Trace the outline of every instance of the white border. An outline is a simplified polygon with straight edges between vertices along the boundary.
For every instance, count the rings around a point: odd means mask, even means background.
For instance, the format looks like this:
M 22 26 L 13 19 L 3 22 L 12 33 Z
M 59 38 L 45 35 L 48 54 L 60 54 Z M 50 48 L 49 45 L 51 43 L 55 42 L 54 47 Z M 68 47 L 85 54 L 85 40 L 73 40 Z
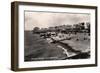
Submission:
M 19 15 L 19 19 L 18 17 L 19 21 L 19 32 L 18 30 L 19 34 L 19 56 L 18 54 L 19 60 L 18 58 L 19 62 L 18 60 L 19 64 L 19 68 L 29 68 L 33 67 L 31 68 L 39 67 L 43 67 L 58 66 L 73 65 L 91 64 L 95 64 L 95 10 L 93 9 L 88 9 L 74 8 L 66 8 L 54 7 L 50 7 L 36 6 L 19 5 L 19 13 L 18 11 Z M 91 48 L 91 57 L 92 58 L 88 59 L 83 60 L 85 59 L 77 60 L 62 60 L 48 61 L 40 61 L 28 62 L 24 62 L 24 10 L 42 11 L 46 11 L 61 12 L 66 12 L 81 13 L 90 13 L 91 15 L 91 19 L 90 17 L 91 21 L 91 30 L 92 28 L 91 33 L 91 44 L 90 42 Z

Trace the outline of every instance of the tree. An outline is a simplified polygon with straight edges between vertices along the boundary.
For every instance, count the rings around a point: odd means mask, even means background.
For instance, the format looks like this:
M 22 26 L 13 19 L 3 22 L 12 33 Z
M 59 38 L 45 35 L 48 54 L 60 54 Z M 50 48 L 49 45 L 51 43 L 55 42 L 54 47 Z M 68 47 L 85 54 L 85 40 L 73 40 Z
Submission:
M 38 33 L 40 29 L 39 27 L 34 27 L 33 29 L 33 33 Z
M 81 25 L 80 26 L 81 30 L 84 30 L 85 28 L 85 26 L 84 22 L 79 24 Z
M 85 24 L 87 24 L 87 28 L 89 34 L 90 32 L 90 23 L 89 22 Z

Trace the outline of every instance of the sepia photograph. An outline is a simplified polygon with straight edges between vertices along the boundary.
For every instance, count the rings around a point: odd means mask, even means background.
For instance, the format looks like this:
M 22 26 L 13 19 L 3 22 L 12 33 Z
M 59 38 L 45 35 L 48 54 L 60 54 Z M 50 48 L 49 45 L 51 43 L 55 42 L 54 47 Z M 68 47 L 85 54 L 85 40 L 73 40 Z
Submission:
M 58 12 L 40 11 L 26 11 L 28 10 L 24 11 L 24 60 L 25 62 L 32 61 L 38 61 L 55 60 L 60 60 L 81 59 L 89 59 L 91 57 L 91 53 L 90 40 L 91 42 L 90 35 L 91 37 L 90 31 L 91 33 L 90 28 L 91 25 L 90 20 L 90 16 L 92 16 L 88 13 L 80 13 L 62 12 Z

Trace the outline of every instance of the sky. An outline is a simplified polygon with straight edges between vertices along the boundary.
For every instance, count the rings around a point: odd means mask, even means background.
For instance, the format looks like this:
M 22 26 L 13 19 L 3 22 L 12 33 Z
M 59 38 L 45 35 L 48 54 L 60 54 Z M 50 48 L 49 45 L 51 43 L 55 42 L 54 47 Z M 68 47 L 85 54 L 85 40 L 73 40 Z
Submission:
M 32 12 L 26 11 L 25 12 L 25 17 L 24 15 L 25 19 L 25 30 L 33 30 L 34 27 L 45 28 L 56 26 L 63 25 L 71 24 L 70 25 L 76 24 L 82 22 L 90 22 L 90 14 L 86 14 L 72 13 L 58 13 L 54 12 L 56 13 L 50 12 L 34 12 L 30 11 Z

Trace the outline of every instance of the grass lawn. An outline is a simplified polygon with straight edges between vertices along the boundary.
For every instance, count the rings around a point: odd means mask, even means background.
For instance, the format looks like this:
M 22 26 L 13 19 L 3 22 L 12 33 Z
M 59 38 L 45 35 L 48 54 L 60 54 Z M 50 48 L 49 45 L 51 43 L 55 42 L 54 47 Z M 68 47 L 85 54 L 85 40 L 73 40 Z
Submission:
M 56 59 L 62 59 L 66 57 L 66 56 L 67 55 L 63 54 L 63 50 L 57 47 L 56 45 L 48 43 L 46 39 L 40 38 L 41 37 L 37 34 L 32 34 L 32 32 L 30 31 L 25 31 L 24 40 L 25 40 L 24 47 L 25 51 L 24 49 L 24 53 L 25 57 L 24 55 L 25 61 L 43 60 L 48 60 L 53 59 L 51 60 Z
M 74 49 L 76 50 L 80 50 L 81 52 L 85 52 L 86 50 L 90 50 L 90 35 L 89 37 L 87 33 L 86 35 L 83 33 L 79 33 L 75 35 L 72 34 L 71 37 L 73 38 L 70 40 L 64 40 L 60 42 L 66 43 Z M 87 38 L 87 40 L 84 40 L 84 38 Z

